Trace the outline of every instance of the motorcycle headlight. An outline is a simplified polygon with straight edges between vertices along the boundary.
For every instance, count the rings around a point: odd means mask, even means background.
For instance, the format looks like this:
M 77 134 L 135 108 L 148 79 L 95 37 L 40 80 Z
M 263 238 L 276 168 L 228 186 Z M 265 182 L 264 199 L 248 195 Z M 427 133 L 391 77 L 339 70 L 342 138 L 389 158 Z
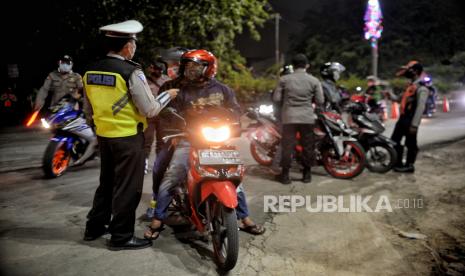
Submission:
M 41 121 L 43 127 L 47 129 L 51 128 L 50 127 L 50 124 L 45 120 L 47 119 L 42 118 Z
M 259 113 L 265 115 L 269 115 L 273 113 L 273 105 L 260 105 L 259 108 Z
M 223 126 L 218 128 L 208 127 L 203 127 L 201 131 L 203 136 L 207 142 L 223 142 L 229 139 L 231 134 L 230 132 L 230 128 L 227 126 Z

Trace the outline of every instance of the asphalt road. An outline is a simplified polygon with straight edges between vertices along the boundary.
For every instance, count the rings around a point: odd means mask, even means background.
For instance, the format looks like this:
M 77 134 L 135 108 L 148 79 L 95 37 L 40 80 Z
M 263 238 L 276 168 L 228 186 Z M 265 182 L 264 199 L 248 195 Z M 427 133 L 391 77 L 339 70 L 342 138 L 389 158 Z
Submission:
M 5 275 L 178 275 L 217 275 L 211 254 L 211 245 L 198 241 L 183 243 L 177 239 L 170 228 L 164 231 L 153 247 L 144 250 L 113 252 L 105 247 L 107 236 L 92 242 L 83 242 L 82 238 L 87 214 L 91 205 L 94 192 L 98 184 L 99 160 L 91 161 L 78 168 L 72 168 L 62 177 L 55 179 L 44 179 L 40 167 L 41 158 L 50 134 L 37 126 L 31 129 L 19 128 L 2 129 L 0 136 L 0 274 Z M 292 172 L 294 184 L 285 186 L 273 181 L 267 170 L 257 165 L 250 155 L 247 139 L 241 138 L 235 141 L 240 150 L 247 169 L 244 181 L 252 217 L 259 223 L 265 223 L 268 229 L 264 236 L 254 237 L 240 232 L 240 259 L 232 274 L 255 275 L 298 275 L 307 274 L 328 275 L 368 275 L 376 273 L 382 275 L 396 275 L 411 272 L 413 268 L 405 262 L 395 246 L 381 234 L 380 227 L 369 213 L 316 213 L 298 212 L 284 215 L 264 212 L 264 195 L 341 195 L 346 197 L 352 194 L 380 196 L 383 185 L 390 181 L 407 184 L 416 181 L 414 177 L 408 177 L 390 172 L 384 175 L 365 172 L 355 179 L 343 181 L 330 178 L 322 168 L 314 168 L 313 183 L 305 185 L 297 180 L 301 175 L 297 169 Z M 438 113 L 436 117 L 423 122 L 418 135 L 421 148 L 430 149 L 432 145 L 465 137 L 465 111 L 457 109 L 450 113 Z M 144 185 L 143 197 L 137 211 L 136 234 L 141 236 L 147 222 L 143 219 L 151 194 L 151 175 L 146 175 Z M 393 121 L 388 121 L 387 134 L 392 131 Z

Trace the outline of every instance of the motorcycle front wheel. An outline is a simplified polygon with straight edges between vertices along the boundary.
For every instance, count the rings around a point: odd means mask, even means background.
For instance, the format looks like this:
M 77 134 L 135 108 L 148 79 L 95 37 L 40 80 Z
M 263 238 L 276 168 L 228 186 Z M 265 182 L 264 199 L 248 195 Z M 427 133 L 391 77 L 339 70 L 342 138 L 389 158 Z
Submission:
M 257 142 L 253 141 L 250 144 L 250 151 L 252 156 L 257 163 L 264 166 L 271 166 L 273 161 L 274 153 L 273 153 L 271 148 L 266 148 L 262 146 L 260 146 Z
M 71 153 L 68 151 L 66 142 L 62 141 L 50 141 L 44 153 L 42 167 L 46 177 L 51 178 L 55 178 L 60 176 L 66 171 L 69 166 L 70 161 L 71 157 Z
M 344 148 L 349 150 L 345 150 L 343 156 L 340 157 L 338 156 L 334 147 L 328 147 L 322 151 L 322 159 L 323 165 L 325 169 L 329 174 L 335 178 L 342 179 L 348 179 L 353 178 L 357 176 L 362 172 L 365 167 L 365 152 L 362 146 L 358 142 L 352 141 L 344 142 Z
M 396 164 L 397 160 L 397 154 L 396 150 L 392 147 L 388 145 L 380 143 L 375 143 L 366 149 L 366 165 L 368 169 L 372 172 L 381 173 L 385 173 L 392 169 L 392 167 Z
M 227 208 L 220 203 L 215 203 L 218 204 L 212 221 L 212 238 L 215 260 L 219 269 L 225 272 L 233 269 L 236 264 L 238 259 L 239 243 L 239 238 L 238 227 L 235 209 Z

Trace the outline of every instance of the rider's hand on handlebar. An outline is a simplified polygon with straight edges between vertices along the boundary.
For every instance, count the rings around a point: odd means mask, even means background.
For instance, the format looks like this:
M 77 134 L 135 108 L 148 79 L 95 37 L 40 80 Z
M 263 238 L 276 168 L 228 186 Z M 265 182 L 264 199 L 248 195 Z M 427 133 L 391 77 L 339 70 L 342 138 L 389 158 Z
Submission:
M 170 96 L 172 100 L 173 99 L 177 96 L 177 95 L 179 91 L 179 89 L 170 89 L 168 90 L 167 91 Z

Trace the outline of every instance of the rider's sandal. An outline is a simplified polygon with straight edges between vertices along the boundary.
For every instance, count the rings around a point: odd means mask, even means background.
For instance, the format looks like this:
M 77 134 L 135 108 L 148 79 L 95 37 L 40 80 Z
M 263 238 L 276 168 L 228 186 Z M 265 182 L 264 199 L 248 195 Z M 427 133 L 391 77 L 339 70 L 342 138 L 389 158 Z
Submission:
M 144 234 L 144 238 L 148 240 L 155 240 L 159 237 L 161 233 L 164 229 L 164 224 L 161 224 L 160 227 L 154 228 L 150 225 L 147 225 L 148 230 L 150 231 L 150 235 L 147 235 L 145 232 Z
M 265 233 L 266 229 L 262 226 L 254 224 L 255 225 L 251 225 L 245 226 L 240 227 L 240 230 L 250 234 L 256 235 L 260 235 L 264 233 Z

